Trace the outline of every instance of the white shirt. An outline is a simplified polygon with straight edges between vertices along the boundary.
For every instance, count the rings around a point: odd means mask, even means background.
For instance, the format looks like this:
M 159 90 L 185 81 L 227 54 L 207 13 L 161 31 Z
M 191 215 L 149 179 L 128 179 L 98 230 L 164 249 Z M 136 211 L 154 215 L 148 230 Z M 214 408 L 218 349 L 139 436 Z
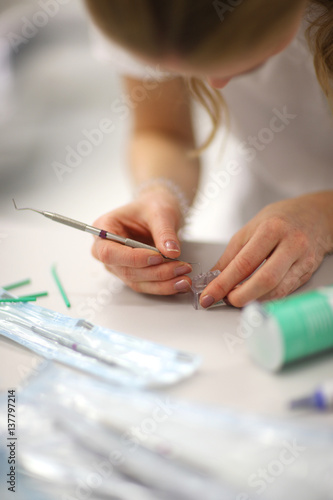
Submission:
M 315 75 L 312 56 L 305 37 L 306 22 L 303 22 L 297 35 L 284 51 L 270 58 L 264 65 L 254 72 L 234 78 L 222 91 L 231 115 L 231 133 L 238 137 L 239 143 L 233 154 L 244 173 L 238 176 L 241 196 L 239 205 L 234 213 L 235 225 L 240 226 L 252 217 L 265 205 L 278 200 L 316 191 L 333 189 L 333 117 L 327 101 Z M 113 65 L 116 71 L 142 80 L 150 76 L 159 79 L 169 76 L 157 67 L 153 68 L 129 55 L 126 51 L 107 40 L 100 34 L 96 34 L 95 51 L 99 58 Z

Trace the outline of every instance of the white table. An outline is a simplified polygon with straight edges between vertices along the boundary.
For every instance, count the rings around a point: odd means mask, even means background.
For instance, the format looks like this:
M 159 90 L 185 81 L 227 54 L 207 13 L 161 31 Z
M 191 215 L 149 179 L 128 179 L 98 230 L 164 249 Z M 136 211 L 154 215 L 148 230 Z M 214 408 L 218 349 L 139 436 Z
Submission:
M 22 226 L 0 219 L 1 235 L 0 247 L 1 267 L 1 284 L 8 284 L 28 277 L 32 279 L 32 284 L 20 289 L 19 294 L 47 290 L 50 296 L 38 300 L 39 305 L 76 317 L 85 317 L 94 323 L 169 346 L 199 354 L 203 360 L 200 370 L 191 378 L 168 389 L 169 393 L 175 397 L 203 404 L 224 407 L 266 415 L 281 417 L 291 414 L 286 405 L 290 399 L 307 393 L 323 381 L 333 376 L 333 352 L 328 353 L 295 365 L 277 374 L 272 374 L 264 371 L 249 359 L 244 343 L 236 344 L 232 349 L 225 333 L 237 335 L 241 311 L 229 307 L 195 311 L 189 294 L 170 297 L 161 297 L 138 294 L 125 287 L 90 256 L 91 236 L 41 219 L 38 226 L 30 225 Z M 6 339 L 0 338 L 0 390 L 15 388 L 34 368 L 38 360 L 36 355 Z M 191 261 L 200 261 L 206 271 L 215 262 L 221 252 L 222 245 L 184 242 L 183 255 Z M 333 282 L 333 256 L 328 256 L 317 272 L 302 290 L 306 290 Z M 53 263 L 57 263 L 57 269 L 72 303 L 71 309 L 67 309 L 57 289 L 50 272 Z M 310 413 L 301 413 L 294 416 L 303 419 L 316 419 L 320 422 L 332 420 L 331 415 L 314 415 Z

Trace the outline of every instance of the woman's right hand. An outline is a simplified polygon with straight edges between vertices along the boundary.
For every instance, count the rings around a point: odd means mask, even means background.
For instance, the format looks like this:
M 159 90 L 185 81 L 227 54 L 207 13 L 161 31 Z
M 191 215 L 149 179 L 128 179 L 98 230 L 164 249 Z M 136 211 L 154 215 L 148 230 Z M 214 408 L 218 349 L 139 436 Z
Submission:
M 94 226 L 119 235 L 143 242 L 158 248 L 163 255 L 172 258 L 178 258 L 180 254 L 180 244 L 177 233 L 181 223 L 181 213 L 175 196 L 163 186 L 155 186 L 153 188 L 142 192 L 136 200 L 102 216 L 95 221 Z M 117 276 L 127 285 L 135 291 L 143 293 L 161 295 L 170 295 L 190 291 L 191 280 L 186 274 L 190 273 L 192 269 L 188 263 L 180 261 L 173 261 L 165 259 L 156 252 L 144 249 L 128 247 L 112 241 L 96 237 L 92 249 L 93 256 L 104 264 L 107 270 Z

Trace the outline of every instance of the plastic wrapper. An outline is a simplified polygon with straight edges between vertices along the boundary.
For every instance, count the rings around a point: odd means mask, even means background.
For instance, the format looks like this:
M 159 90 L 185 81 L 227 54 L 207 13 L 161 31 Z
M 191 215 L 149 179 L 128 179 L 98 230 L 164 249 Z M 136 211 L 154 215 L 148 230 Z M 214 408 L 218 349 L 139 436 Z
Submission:
M 204 273 L 196 275 L 192 278 L 192 288 L 193 298 L 192 302 L 193 306 L 196 310 L 203 309 L 200 304 L 200 297 L 202 292 L 210 282 L 216 278 L 220 273 L 219 269 L 214 271 L 211 271 Z M 222 299 L 210 307 L 222 306 L 226 304 Z
M 178 405 L 164 394 L 114 386 L 52 363 L 45 367 L 17 397 L 17 434 L 19 441 L 18 466 L 21 474 L 30 480 L 37 492 L 44 491 L 51 495 L 51 500 L 71 500 L 85 498 L 116 500 L 193 500 L 229 498 L 230 491 L 212 474 L 195 463 L 182 458 L 160 433 L 161 427 L 173 427 Z M 0 406 L 0 432 L 6 433 L 5 401 Z
M 19 462 L 22 473 L 35 481 L 35 486 L 50 492 L 52 500 L 71 500 L 81 498 L 129 500 L 253 500 L 284 500 L 288 498 L 307 500 L 328 500 L 332 498 L 333 484 L 333 428 L 325 425 L 320 427 L 299 422 L 294 419 L 274 420 L 222 409 L 207 408 L 175 400 L 165 394 L 111 386 L 103 382 L 52 364 L 42 371 L 18 397 Z M 6 423 L 0 404 L 0 427 Z
M 35 305 L 20 303 L 0 303 L 0 334 L 24 346 L 45 358 L 55 360 L 121 385 L 131 385 L 140 387 L 161 386 L 175 383 L 182 379 L 191 375 L 196 371 L 201 362 L 199 356 L 159 345 L 149 341 L 97 326 L 83 319 L 73 318 Z M 12 297 L 7 292 L 2 291 L 2 297 Z
M 0 439 L 0 496 L 1 500 L 12 500 L 13 498 L 16 500 L 55 500 L 54 495 L 50 496 L 47 491 L 47 488 L 43 491 L 41 487 L 36 485 L 36 481 L 32 478 L 26 476 L 20 468 L 16 468 L 15 475 L 15 489 L 12 491 L 8 490 L 9 484 L 7 483 L 8 479 L 7 475 L 8 471 L 8 455 L 5 444 L 3 446 Z M 2 418 L 2 413 L 0 413 L 0 414 Z

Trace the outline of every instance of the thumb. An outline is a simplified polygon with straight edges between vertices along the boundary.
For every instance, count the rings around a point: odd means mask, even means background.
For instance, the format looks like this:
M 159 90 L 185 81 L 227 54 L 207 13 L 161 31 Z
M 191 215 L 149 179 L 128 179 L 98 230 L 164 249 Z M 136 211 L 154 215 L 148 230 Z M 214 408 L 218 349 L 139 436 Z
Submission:
M 177 234 L 177 229 L 178 221 L 176 216 L 174 210 L 164 208 L 163 211 L 156 211 L 151 217 L 150 226 L 152 235 L 156 246 L 161 252 L 163 254 L 171 258 L 176 258 L 181 254 L 180 243 Z
M 213 271 L 217 270 L 223 271 L 237 255 L 245 245 L 247 241 L 243 233 L 242 229 L 235 234 L 233 236 L 227 245 L 224 251 L 219 259 L 216 263 L 211 270 Z

